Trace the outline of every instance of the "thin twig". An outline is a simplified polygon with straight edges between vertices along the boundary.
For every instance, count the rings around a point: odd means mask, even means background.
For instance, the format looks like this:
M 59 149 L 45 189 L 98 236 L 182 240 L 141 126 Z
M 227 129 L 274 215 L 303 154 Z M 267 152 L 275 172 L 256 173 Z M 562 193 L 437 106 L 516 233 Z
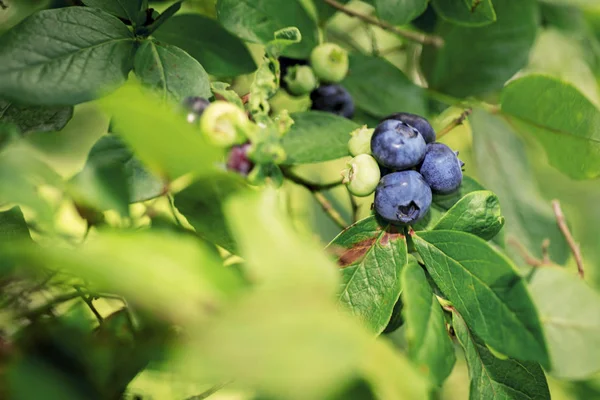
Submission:
M 324 184 L 311 182 L 295 174 L 288 169 L 283 168 L 282 171 L 285 177 L 291 181 L 299 185 L 306 187 L 309 191 L 314 192 L 326 190 L 342 185 L 342 180 L 340 180 L 329 183 Z
M 507 243 L 512 246 L 518 251 L 520 256 L 522 257 L 526 264 L 534 267 L 538 267 L 550 264 L 531 255 L 528 250 L 524 247 L 522 243 L 512 237 L 507 237 Z
M 452 121 L 445 127 L 439 131 L 436 135 L 438 139 L 440 138 L 451 131 L 455 128 L 463 124 L 467 117 L 472 113 L 472 109 L 468 108 L 461 113 L 459 117 L 458 117 Z
M 542 261 L 546 264 L 550 264 L 551 262 L 549 254 L 550 241 L 551 240 L 547 238 L 543 240 L 542 245 Z
M 582 278 L 584 278 L 584 266 L 582 257 L 579 245 L 575 241 L 566 223 L 566 219 L 563 212 L 561 208 L 560 202 L 557 200 L 553 200 L 552 203 L 553 210 L 557 221 L 558 226 L 566 240 L 572 252 L 576 262 L 579 275 Z
M 91 296 L 87 296 L 78 286 L 74 286 L 75 290 L 80 293 L 81 298 L 92 312 L 95 316 L 99 323 L 102 324 L 104 320 L 104 319 L 101 315 L 97 310 L 93 304 L 93 299 Z
M 332 7 L 352 17 L 355 17 L 363 21 L 376 26 L 412 41 L 424 44 L 432 45 L 436 47 L 441 47 L 443 44 L 443 39 L 438 36 L 428 35 L 407 30 L 399 28 L 385 21 L 380 20 L 372 16 L 363 14 L 346 7 L 342 4 L 335 0 L 322 0 Z
M 352 222 L 355 223 L 359 220 L 358 219 L 359 206 L 357 202 L 355 197 L 348 191 L 349 196 L 351 204 L 352 214 Z
M 186 399 L 187 400 L 203 400 L 207 398 L 220 390 L 231 383 L 233 381 L 228 381 L 223 383 L 217 384 L 210 388 L 204 392 L 198 395 L 192 396 Z
M 342 229 L 346 229 L 347 226 L 346 223 L 339 213 L 333 206 L 326 198 L 322 192 L 318 191 L 313 191 L 311 192 L 317 201 L 321 206 L 325 212 L 331 219 L 334 222 Z
M 47 303 L 43 305 L 23 313 L 19 316 L 26 318 L 31 318 L 48 313 L 57 305 L 77 298 L 81 296 L 80 291 L 74 291 L 76 292 L 67 293 L 56 297 Z

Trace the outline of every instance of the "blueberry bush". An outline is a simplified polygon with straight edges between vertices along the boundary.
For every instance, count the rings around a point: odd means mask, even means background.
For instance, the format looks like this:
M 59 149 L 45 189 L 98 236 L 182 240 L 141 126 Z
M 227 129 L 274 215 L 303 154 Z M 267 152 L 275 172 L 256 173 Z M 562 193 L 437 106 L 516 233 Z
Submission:
M 600 5 L 594 0 L 0 0 L 0 399 L 213 399 L 271 400 L 520 399 L 600 399 L 600 184 Z

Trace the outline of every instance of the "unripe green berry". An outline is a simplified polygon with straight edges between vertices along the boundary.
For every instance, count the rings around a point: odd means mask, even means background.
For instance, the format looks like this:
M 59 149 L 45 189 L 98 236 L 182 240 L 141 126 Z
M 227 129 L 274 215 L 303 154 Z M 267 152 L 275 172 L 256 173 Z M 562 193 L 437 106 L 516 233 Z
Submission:
M 333 83 L 338 83 L 344 79 L 348 71 L 349 66 L 348 53 L 344 49 L 337 45 L 332 43 L 324 43 L 313 49 L 310 58 L 311 65 L 317 77 L 324 82 Z
M 374 192 L 381 178 L 379 166 L 374 158 L 367 154 L 360 154 L 348 162 L 346 170 L 342 170 L 343 182 L 352 194 L 359 197 L 364 197 L 369 195 Z
M 204 136 L 212 143 L 218 146 L 225 147 L 243 143 L 246 139 L 246 131 L 250 129 L 250 122 L 245 112 L 233 104 L 223 101 L 215 101 L 208 106 L 204 111 L 200 120 L 200 129 Z
M 284 79 L 287 85 L 287 90 L 290 94 L 298 96 L 304 95 L 309 93 L 317 87 L 318 81 L 311 67 L 304 65 L 299 65 L 288 68 L 286 75 Z
M 351 137 L 348 143 L 348 147 L 349 151 L 352 156 L 357 156 L 361 154 L 371 154 L 371 138 L 373 134 L 374 130 L 369 128 L 365 125 L 350 133 Z

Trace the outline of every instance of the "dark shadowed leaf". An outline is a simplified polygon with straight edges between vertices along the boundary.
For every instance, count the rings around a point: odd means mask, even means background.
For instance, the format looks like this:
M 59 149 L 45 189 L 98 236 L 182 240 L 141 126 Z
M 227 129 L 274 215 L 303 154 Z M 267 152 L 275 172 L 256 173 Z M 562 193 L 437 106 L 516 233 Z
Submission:
M 439 16 L 448 21 L 457 25 L 472 26 L 482 26 L 492 23 L 497 20 L 493 5 L 491 0 L 475 0 L 471 1 L 459 0 L 432 0 L 432 5 Z
M 437 230 L 455 230 L 470 233 L 480 237 L 485 240 L 489 240 L 496 236 L 502 228 L 504 224 L 504 218 L 501 214 L 500 206 L 498 198 L 493 192 L 487 191 L 475 191 L 466 195 L 460 200 L 445 214 L 441 218 L 432 229 Z
M 409 256 L 409 262 L 403 270 L 401 277 L 403 291 L 402 300 L 404 305 L 403 314 L 405 322 L 409 356 L 421 371 L 425 372 L 435 386 L 441 386 L 452 370 L 456 361 L 454 347 L 451 339 L 446 328 L 444 313 L 430 286 L 425 273 L 414 257 Z
M 424 12 L 427 6 L 428 0 L 370 0 L 376 8 L 378 16 L 382 19 L 387 21 L 395 25 L 403 25 L 408 23 Z
M 11 123 L 17 126 L 23 135 L 32 132 L 48 132 L 61 130 L 71 118 L 73 114 L 73 106 L 55 106 L 51 107 L 19 105 L 11 102 L 0 99 L 0 122 L 5 123 Z
M 545 267 L 536 270 L 530 281 L 530 290 L 541 317 L 550 355 L 552 365 L 551 374 L 562 379 L 581 380 L 589 377 L 600 370 L 600 295 L 578 277 L 571 273 L 557 267 Z
M 592 179 L 600 176 L 600 110 L 577 89 L 570 84 L 548 76 L 538 75 L 530 75 L 512 82 L 502 91 L 502 111 L 510 115 L 512 122 L 520 132 L 534 135 L 541 143 L 547 152 L 550 164 L 573 179 Z
M 353 53 L 350 57 L 350 67 L 347 77 L 342 81 L 342 85 L 350 92 L 357 106 L 371 115 L 381 117 L 400 111 L 424 115 L 426 110 L 424 90 L 413 83 L 398 68 L 382 58 L 372 57 Z
M 98 8 L 116 16 L 130 21 L 134 23 L 142 23 L 143 21 L 142 16 L 146 16 L 142 11 L 142 0 L 82 0 L 83 3 L 88 6 Z
M 540 321 L 524 281 L 516 269 L 507 258 L 492 249 L 488 243 L 473 235 L 456 231 L 431 231 L 419 233 L 413 237 L 416 248 L 423 259 L 427 269 L 436 284 L 464 318 L 471 329 L 488 344 L 504 354 L 524 360 L 536 361 L 548 367 L 549 361 Z
M 30 233 L 22 212 L 18 205 L 12 208 L 2 212 L 0 212 L 0 241 L 4 242 L 12 240 L 30 239 Z
M 7 98 L 29 104 L 65 105 L 81 103 L 97 97 L 125 82 L 128 73 L 132 67 L 132 58 L 135 45 L 134 36 L 123 23 L 113 16 L 99 9 L 82 7 L 68 7 L 38 12 L 31 16 L 5 34 L 0 37 L 0 59 L 4 60 L 0 65 L 0 93 Z
M 445 210 L 449 210 L 453 206 L 461 199 L 468 194 L 475 191 L 486 190 L 481 184 L 474 179 L 468 176 L 463 176 L 463 179 L 461 185 L 458 190 L 450 194 L 446 195 L 434 195 L 433 200 L 434 204 Z
M 198 96 L 207 98 L 211 96 L 209 77 L 204 69 L 197 60 L 178 47 L 166 44 L 160 44 L 147 39 L 138 49 L 135 56 L 134 69 L 135 73 L 140 79 L 142 83 L 158 92 L 162 98 L 176 102 L 180 102 L 188 96 Z
M 453 326 L 457 337 L 464 350 L 469 369 L 470 385 L 470 400 L 502 399 L 507 400 L 523 400 L 527 399 L 536 400 L 550 400 L 550 394 L 545 375 L 538 363 L 511 359 L 502 360 L 496 357 L 480 339 L 474 335 L 459 314 L 453 313 Z
M 336 159 L 349 155 L 348 148 L 348 142 L 351 132 L 359 127 L 356 123 L 344 118 L 328 113 L 317 111 L 310 111 L 292 114 L 294 123 L 283 139 L 283 146 L 287 155 L 286 164 L 299 164 L 321 162 Z
M 401 287 L 400 274 L 407 261 L 407 249 L 404 235 L 396 231 L 390 226 L 381 226 L 375 217 L 369 217 L 348 228 L 335 238 L 327 247 L 338 255 L 338 264 L 341 269 L 342 280 L 339 290 L 338 302 L 348 308 L 351 312 L 359 317 L 376 333 L 381 333 L 388 324 L 394 307 L 401 293 Z
M 250 73 L 256 69 L 256 65 L 251 55 L 242 41 L 225 30 L 219 23 L 212 19 L 196 14 L 185 14 L 174 16 L 162 25 L 153 35 L 157 39 L 179 47 L 200 62 L 207 72 L 218 77 L 227 77 Z

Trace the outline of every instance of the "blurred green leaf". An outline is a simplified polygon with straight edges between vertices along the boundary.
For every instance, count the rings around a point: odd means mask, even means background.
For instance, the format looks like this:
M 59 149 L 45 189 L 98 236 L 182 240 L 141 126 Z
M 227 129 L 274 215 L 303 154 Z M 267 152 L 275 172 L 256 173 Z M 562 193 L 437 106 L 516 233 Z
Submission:
M 445 20 L 458 25 L 469 26 L 482 26 L 490 24 L 496 21 L 496 14 L 491 0 L 473 0 L 469 1 L 461 0 L 432 0 L 432 5 L 438 15 Z
M 407 262 L 407 254 L 406 241 L 404 235 L 394 229 L 391 225 L 381 226 L 375 217 L 369 217 L 354 224 L 342 232 L 328 245 L 328 249 L 337 255 L 342 279 L 338 291 L 338 302 L 347 308 L 377 334 L 381 333 L 386 327 L 390 319 L 394 307 L 400 296 L 402 289 L 400 275 Z
M 562 5 L 583 6 L 597 6 L 598 4 L 596 0 L 539 0 L 542 2 L 552 4 Z
M 551 374 L 561 379 L 580 380 L 590 377 L 600 370 L 600 295 L 579 278 L 562 269 L 554 267 L 544 267 L 534 271 L 530 280 L 530 290 L 534 301 L 540 313 L 548 346 L 552 365 Z
M 93 99 L 125 82 L 132 67 L 132 59 L 135 43 L 133 35 L 124 24 L 115 17 L 99 9 L 83 7 L 69 7 L 57 9 L 41 11 L 31 16 L 0 37 L 0 59 L 6 60 L 0 64 L 0 91 L 3 97 L 28 104 L 65 105 L 76 104 Z
M 401 275 L 403 291 L 402 300 L 404 305 L 403 312 L 406 328 L 406 336 L 409 356 L 421 371 L 425 371 L 435 386 L 441 386 L 452 370 L 456 360 L 453 343 L 446 328 L 444 313 L 428 282 L 425 273 L 414 257 L 410 257 L 408 262 Z
M 81 0 L 86 6 L 98 8 L 116 16 L 130 21 L 136 24 L 144 22 L 140 20 L 140 11 L 142 11 L 142 0 Z
M 526 361 L 519 361 L 511 359 L 502 360 L 496 357 L 489 349 L 484 342 L 474 335 L 459 314 L 453 313 L 453 325 L 457 338 L 464 349 L 469 369 L 470 385 L 469 400 L 484 400 L 492 398 L 511 399 L 521 399 L 550 400 L 550 393 L 543 370 L 537 363 Z
M 480 237 L 485 240 L 490 240 L 497 235 L 504 225 L 504 217 L 502 217 L 498 198 L 493 192 L 487 191 L 476 191 L 467 194 L 460 200 L 445 214 L 441 218 L 435 225 L 434 230 L 452 230 L 461 231 L 473 234 Z
M 333 114 L 317 111 L 308 111 L 306 112 L 292 114 L 294 123 L 283 139 L 282 143 L 287 155 L 286 164 L 300 164 L 320 162 L 336 159 L 349 155 L 348 144 L 350 133 L 359 127 L 356 123 Z
M 502 353 L 524 360 L 536 361 L 548 367 L 549 360 L 539 318 L 524 281 L 509 260 L 494 250 L 485 241 L 467 233 L 455 231 L 429 231 L 413 236 L 415 247 L 423 259 L 427 269 L 437 286 L 464 318 L 470 328 L 487 343 Z
M 175 111 L 175 106 L 162 104 L 158 100 L 138 86 L 131 84 L 123 87 L 112 95 L 100 101 L 103 108 L 113 116 L 113 125 L 116 133 L 122 138 L 145 165 L 159 176 L 169 179 L 174 179 L 186 174 L 191 173 L 197 176 L 215 174 L 217 162 L 222 159 L 223 150 L 208 143 L 199 132 L 192 125 L 187 123 L 184 117 Z
M 0 212 L 0 241 L 5 242 L 15 240 L 29 239 L 31 238 L 29 230 L 21 209 L 17 206 L 2 212 Z
M 240 108 L 244 110 L 244 105 L 239 95 L 234 91 L 230 88 L 230 84 L 222 82 L 211 82 L 211 89 L 214 94 L 222 96 L 226 101 L 234 104 Z
M 395 25 L 403 25 L 408 23 L 424 12 L 427 6 L 428 0 L 370 0 L 376 8 L 378 16 L 382 19 L 387 21 Z
M 426 114 L 426 108 L 424 90 L 410 81 L 401 70 L 389 62 L 382 58 L 356 54 L 351 54 L 348 74 L 342 82 L 343 86 L 350 92 L 357 107 L 374 116 L 383 117 L 401 110 L 421 115 Z
M 539 75 L 529 75 L 510 83 L 502 92 L 502 111 L 512 117 L 511 122 L 518 130 L 534 135 L 543 145 L 553 166 L 574 179 L 592 179 L 600 176 L 600 110 L 571 85 L 551 77 Z
M 448 210 L 451 208 L 459 201 L 468 194 L 475 191 L 479 191 L 486 190 L 481 184 L 471 177 L 467 176 L 463 176 L 463 181 L 462 179 L 461 185 L 458 190 L 450 194 L 446 195 L 433 195 L 433 203 L 438 206 L 444 210 Z
M 474 111 L 470 119 L 473 132 L 475 152 L 479 176 L 489 189 L 494 191 L 500 200 L 503 214 L 506 220 L 506 233 L 512 238 L 519 241 L 530 253 L 539 258 L 543 257 L 541 246 L 544 239 L 550 239 L 551 245 L 549 251 L 552 260 L 558 263 L 564 263 L 569 255 L 565 240 L 558 228 L 550 204 L 542 198 L 535 184 L 535 180 L 524 149 L 524 144 L 505 120 L 482 111 Z M 518 260 L 519 254 L 510 254 Z
M 209 77 L 203 67 L 197 61 L 184 51 L 175 46 L 157 43 L 146 39 L 136 51 L 134 66 L 134 71 L 143 84 L 157 91 L 163 98 L 178 102 L 189 96 L 211 97 Z
M 224 204 L 228 198 L 241 192 L 248 190 L 249 186 L 241 176 L 231 173 L 202 178 L 175 195 L 175 204 L 177 208 L 194 228 L 197 234 L 210 242 L 218 245 L 231 252 L 236 252 L 236 244 L 232 234 L 227 225 L 223 210 Z
M 69 106 L 42 107 L 40 106 L 27 106 L 15 104 L 11 102 L 0 99 L 0 123 L 11 123 L 16 125 L 20 130 L 23 135 L 32 132 L 43 132 L 58 131 L 62 129 L 73 116 L 73 107 Z
M 431 46 L 425 46 L 421 63 L 425 75 L 431 87 L 449 94 L 461 97 L 482 94 L 502 88 L 505 82 L 527 63 L 529 52 L 534 42 L 538 26 L 539 8 L 536 0 L 524 0 L 516 2 L 512 0 L 494 0 L 497 22 L 481 27 L 464 27 L 445 22 L 439 23 L 436 31 L 444 40 L 444 46 L 438 49 Z
M 143 29 L 143 31 L 148 30 L 150 34 L 158 29 L 167 21 L 171 18 L 179 11 L 182 6 L 183 0 L 176 2 L 172 4 L 158 16 L 155 21 L 151 23 L 148 27 Z
M 312 49 L 319 43 L 317 24 L 298 0 L 288 0 L 284 2 L 277 0 L 219 0 L 217 4 L 217 16 L 222 25 L 228 30 L 242 39 L 251 42 L 265 44 L 273 40 L 275 32 L 287 27 L 297 27 L 302 35 L 302 41 L 290 47 L 284 51 L 285 55 L 297 58 L 308 58 Z
M 223 77 L 235 76 L 252 72 L 257 67 L 250 53 L 242 41 L 228 32 L 215 20 L 196 14 L 185 14 L 174 16 L 162 25 L 153 35 L 157 39 L 179 47 L 197 60 L 212 75 Z

